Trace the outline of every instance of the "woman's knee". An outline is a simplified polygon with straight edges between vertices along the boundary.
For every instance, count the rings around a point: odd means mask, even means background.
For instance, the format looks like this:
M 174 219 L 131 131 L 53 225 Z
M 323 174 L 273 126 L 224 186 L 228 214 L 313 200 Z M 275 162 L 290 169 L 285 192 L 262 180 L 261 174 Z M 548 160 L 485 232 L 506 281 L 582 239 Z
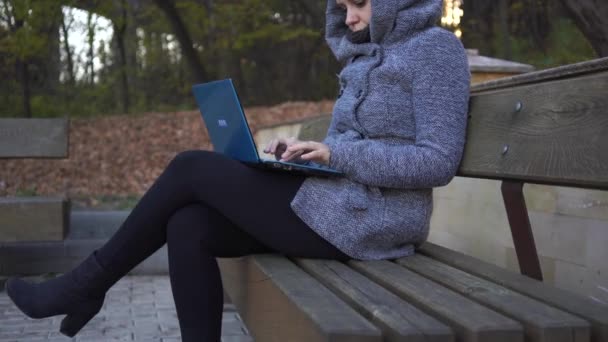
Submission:
M 205 225 L 204 223 L 206 219 L 206 208 L 201 205 L 191 205 L 180 209 L 171 216 L 167 224 L 166 235 L 168 245 L 177 241 L 196 241 L 200 242 L 203 237 L 203 230 Z
M 219 217 L 203 204 L 193 204 L 180 209 L 172 215 L 168 222 L 166 232 L 167 244 L 182 244 L 177 241 L 188 241 L 185 243 L 194 243 L 198 246 L 205 249 L 211 250 L 222 241 L 227 230 L 222 218 Z
M 183 151 L 179 153 L 173 158 L 169 164 L 169 168 L 173 169 L 184 170 L 190 170 L 198 165 L 203 165 L 207 164 L 210 160 L 215 158 L 215 153 L 210 151 L 200 150 L 189 150 L 187 151 Z

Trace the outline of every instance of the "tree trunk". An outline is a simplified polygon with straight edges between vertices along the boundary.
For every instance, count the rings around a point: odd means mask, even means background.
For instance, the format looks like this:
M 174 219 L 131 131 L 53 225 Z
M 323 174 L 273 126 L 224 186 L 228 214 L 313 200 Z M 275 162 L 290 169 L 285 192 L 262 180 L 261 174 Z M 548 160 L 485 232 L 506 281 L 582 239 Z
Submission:
M 522 26 L 528 35 L 529 34 L 533 40 L 535 45 L 541 49 L 543 53 L 547 53 L 548 42 L 547 38 L 552 30 L 552 24 L 550 10 L 550 6 L 555 5 L 549 3 L 550 0 L 539 1 L 537 0 L 525 0 L 522 5 L 527 10 L 517 18 L 519 31 L 515 35 L 521 35 Z
M 19 60 L 17 62 L 17 67 L 22 83 L 22 96 L 24 113 L 24 117 L 28 118 L 32 118 L 31 105 L 31 91 L 29 79 L 29 69 L 28 62 Z
M 608 2 L 605 0 L 560 0 L 578 27 L 588 40 L 596 52 L 600 57 L 608 57 L 608 40 L 605 38 L 608 37 Z
M 74 86 L 75 82 L 74 68 L 74 64 L 72 52 L 68 41 L 69 35 L 68 33 L 72 26 L 73 18 L 71 15 L 71 9 L 70 12 L 70 17 L 67 19 L 70 20 L 67 26 L 65 22 L 66 19 L 62 20 L 61 27 L 62 32 L 64 41 L 63 40 L 63 45 L 64 51 L 66 55 L 66 63 L 68 82 L 69 86 Z
M 192 71 L 193 81 L 196 82 L 203 82 L 208 79 L 207 74 L 202 64 L 199 59 L 196 51 L 193 46 L 192 40 L 188 31 L 182 19 L 174 5 L 173 1 L 163 0 L 155 0 L 155 2 L 160 9 L 165 13 L 167 19 L 172 27 L 180 45 L 183 55 L 187 61 Z
M 89 12 L 87 16 L 87 37 L 88 49 L 86 67 L 85 69 L 87 73 L 90 85 L 93 85 L 95 81 L 94 58 L 95 57 L 94 52 L 94 42 L 95 38 L 96 22 L 93 22 L 93 13 Z
M 120 58 L 119 63 L 119 69 L 121 85 L 122 109 L 123 113 L 128 113 L 130 108 L 129 85 L 128 77 L 127 73 L 128 69 L 127 62 L 127 55 L 125 45 L 125 35 L 127 27 L 127 12 L 125 0 L 120 0 L 118 19 L 114 21 L 114 29 L 116 40 L 116 42 Z
M 464 45 L 468 48 L 480 49 L 480 54 L 489 55 L 496 55 L 492 43 L 494 36 L 494 29 L 495 15 L 497 2 L 484 0 L 466 0 L 464 3 L 464 17 L 462 18 L 463 40 Z
M 503 58 L 507 60 L 511 60 L 512 58 L 510 36 L 509 32 L 508 9 L 508 0 L 499 0 L 498 12 L 500 29 L 500 35 L 501 35 Z
M 61 48 L 60 39 L 60 28 L 63 21 L 62 6 L 48 2 L 45 9 L 48 14 L 44 24 L 36 34 L 46 40 L 47 47 L 46 58 L 36 62 L 43 71 L 42 88 L 43 93 L 50 97 L 56 97 L 60 82 L 60 74 L 62 66 L 60 52 Z
M 203 4 L 206 11 L 207 18 L 206 22 L 207 22 L 205 33 L 204 42 L 204 52 L 202 55 L 203 61 L 209 65 L 218 65 L 220 61 L 218 60 L 219 56 L 217 53 L 213 53 L 215 44 L 217 40 L 217 34 L 214 4 L 214 0 L 204 0 Z M 213 71 L 210 71 L 207 77 L 216 78 L 217 74 L 213 74 Z
M 320 29 L 324 31 L 325 11 L 326 6 L 324 2 L 305 0 L 297 0 L 297 2 L 311 21 L 311 26 L 316 29 Z
M 21 79 L 23 108 L 24 117 L 28 118 L 32 118 L 31 105 L 31 91 L 29 79 L 29 70 L 28 61 L 18 57 L 15 66 L 16 67 L 17 77 Z M 9 23 L 11 31 L 15 32 L 19 29 L 24 26 L 24 21 L 21 19 L 15 18 L 12 16 L 15 22 L 11 23 L 9 18 Z M 6 2 L 4 5 L 6 6 Z

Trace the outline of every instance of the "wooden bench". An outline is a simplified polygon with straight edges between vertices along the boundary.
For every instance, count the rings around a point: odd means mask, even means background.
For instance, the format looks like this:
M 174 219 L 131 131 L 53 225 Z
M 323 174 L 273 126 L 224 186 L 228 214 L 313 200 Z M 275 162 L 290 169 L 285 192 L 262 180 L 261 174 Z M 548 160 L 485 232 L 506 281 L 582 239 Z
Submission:
M 585 297 L 543 283 L 541 271 L 522 190 L 525 182 L 607 190 L 608 183 L 608 58 L 591 61 L 480 84 L 472 87 L 465 153 L 458 172 L 459 176 L 501 180 L 503 197 L 522 275 L 518 274 L 460 253 L 426 242 L 413 257 L 387 261 L 347 262 L 291 258 L 270 254 L 220 260 L 224 286 L 252 335 L 256 341 L 570 341 L 608 341 L 608 307 Z M 302 130 L 300 139 L 321 140 L 330 121 L 327 117 L 316 120 Z
M 63 197 L 35 196 L 20 196 L 18 197 L 0 197 L 0 242 L 31 241 L 52 241 L 63 240 L 67 233 L 69 221 L 69 201 Z M 69 123 L 67 118 L 34 119 L 2 118 L 0 122 L 0 159 L 7 158 L 68 158 L 68 139 Z M 4 181 L 12 181 L 8 179 Z

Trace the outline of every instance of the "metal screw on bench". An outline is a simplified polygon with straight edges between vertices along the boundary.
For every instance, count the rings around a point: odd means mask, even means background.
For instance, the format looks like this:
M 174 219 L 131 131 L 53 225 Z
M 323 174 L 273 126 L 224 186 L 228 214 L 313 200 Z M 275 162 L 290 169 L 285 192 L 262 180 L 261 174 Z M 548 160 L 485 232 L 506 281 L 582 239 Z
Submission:
M 515 112 L 520 112 L 523 108 L 523 103 L 520 101 L 518 101 L 515 106 Z
M 509 145 L 505 145 L 503 146 L 502 155 L 506 155 L 509 149 Z

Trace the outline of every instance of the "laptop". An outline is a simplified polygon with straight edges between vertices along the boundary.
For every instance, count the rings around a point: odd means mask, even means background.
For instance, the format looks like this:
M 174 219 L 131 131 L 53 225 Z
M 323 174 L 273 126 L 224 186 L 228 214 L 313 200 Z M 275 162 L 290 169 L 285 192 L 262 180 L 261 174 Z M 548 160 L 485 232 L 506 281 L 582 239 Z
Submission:
M 343 176 L 341 172 L 319 164 L 311 162 L 303 164 L 260 158 L 236 90 L 231 79 L 226 79 L 193 85 L 193 92 L 206 126 L 215 151 L 222 153 L 234 159 L 255 167 L 292 172 L 306 175 L 321 176 Z

